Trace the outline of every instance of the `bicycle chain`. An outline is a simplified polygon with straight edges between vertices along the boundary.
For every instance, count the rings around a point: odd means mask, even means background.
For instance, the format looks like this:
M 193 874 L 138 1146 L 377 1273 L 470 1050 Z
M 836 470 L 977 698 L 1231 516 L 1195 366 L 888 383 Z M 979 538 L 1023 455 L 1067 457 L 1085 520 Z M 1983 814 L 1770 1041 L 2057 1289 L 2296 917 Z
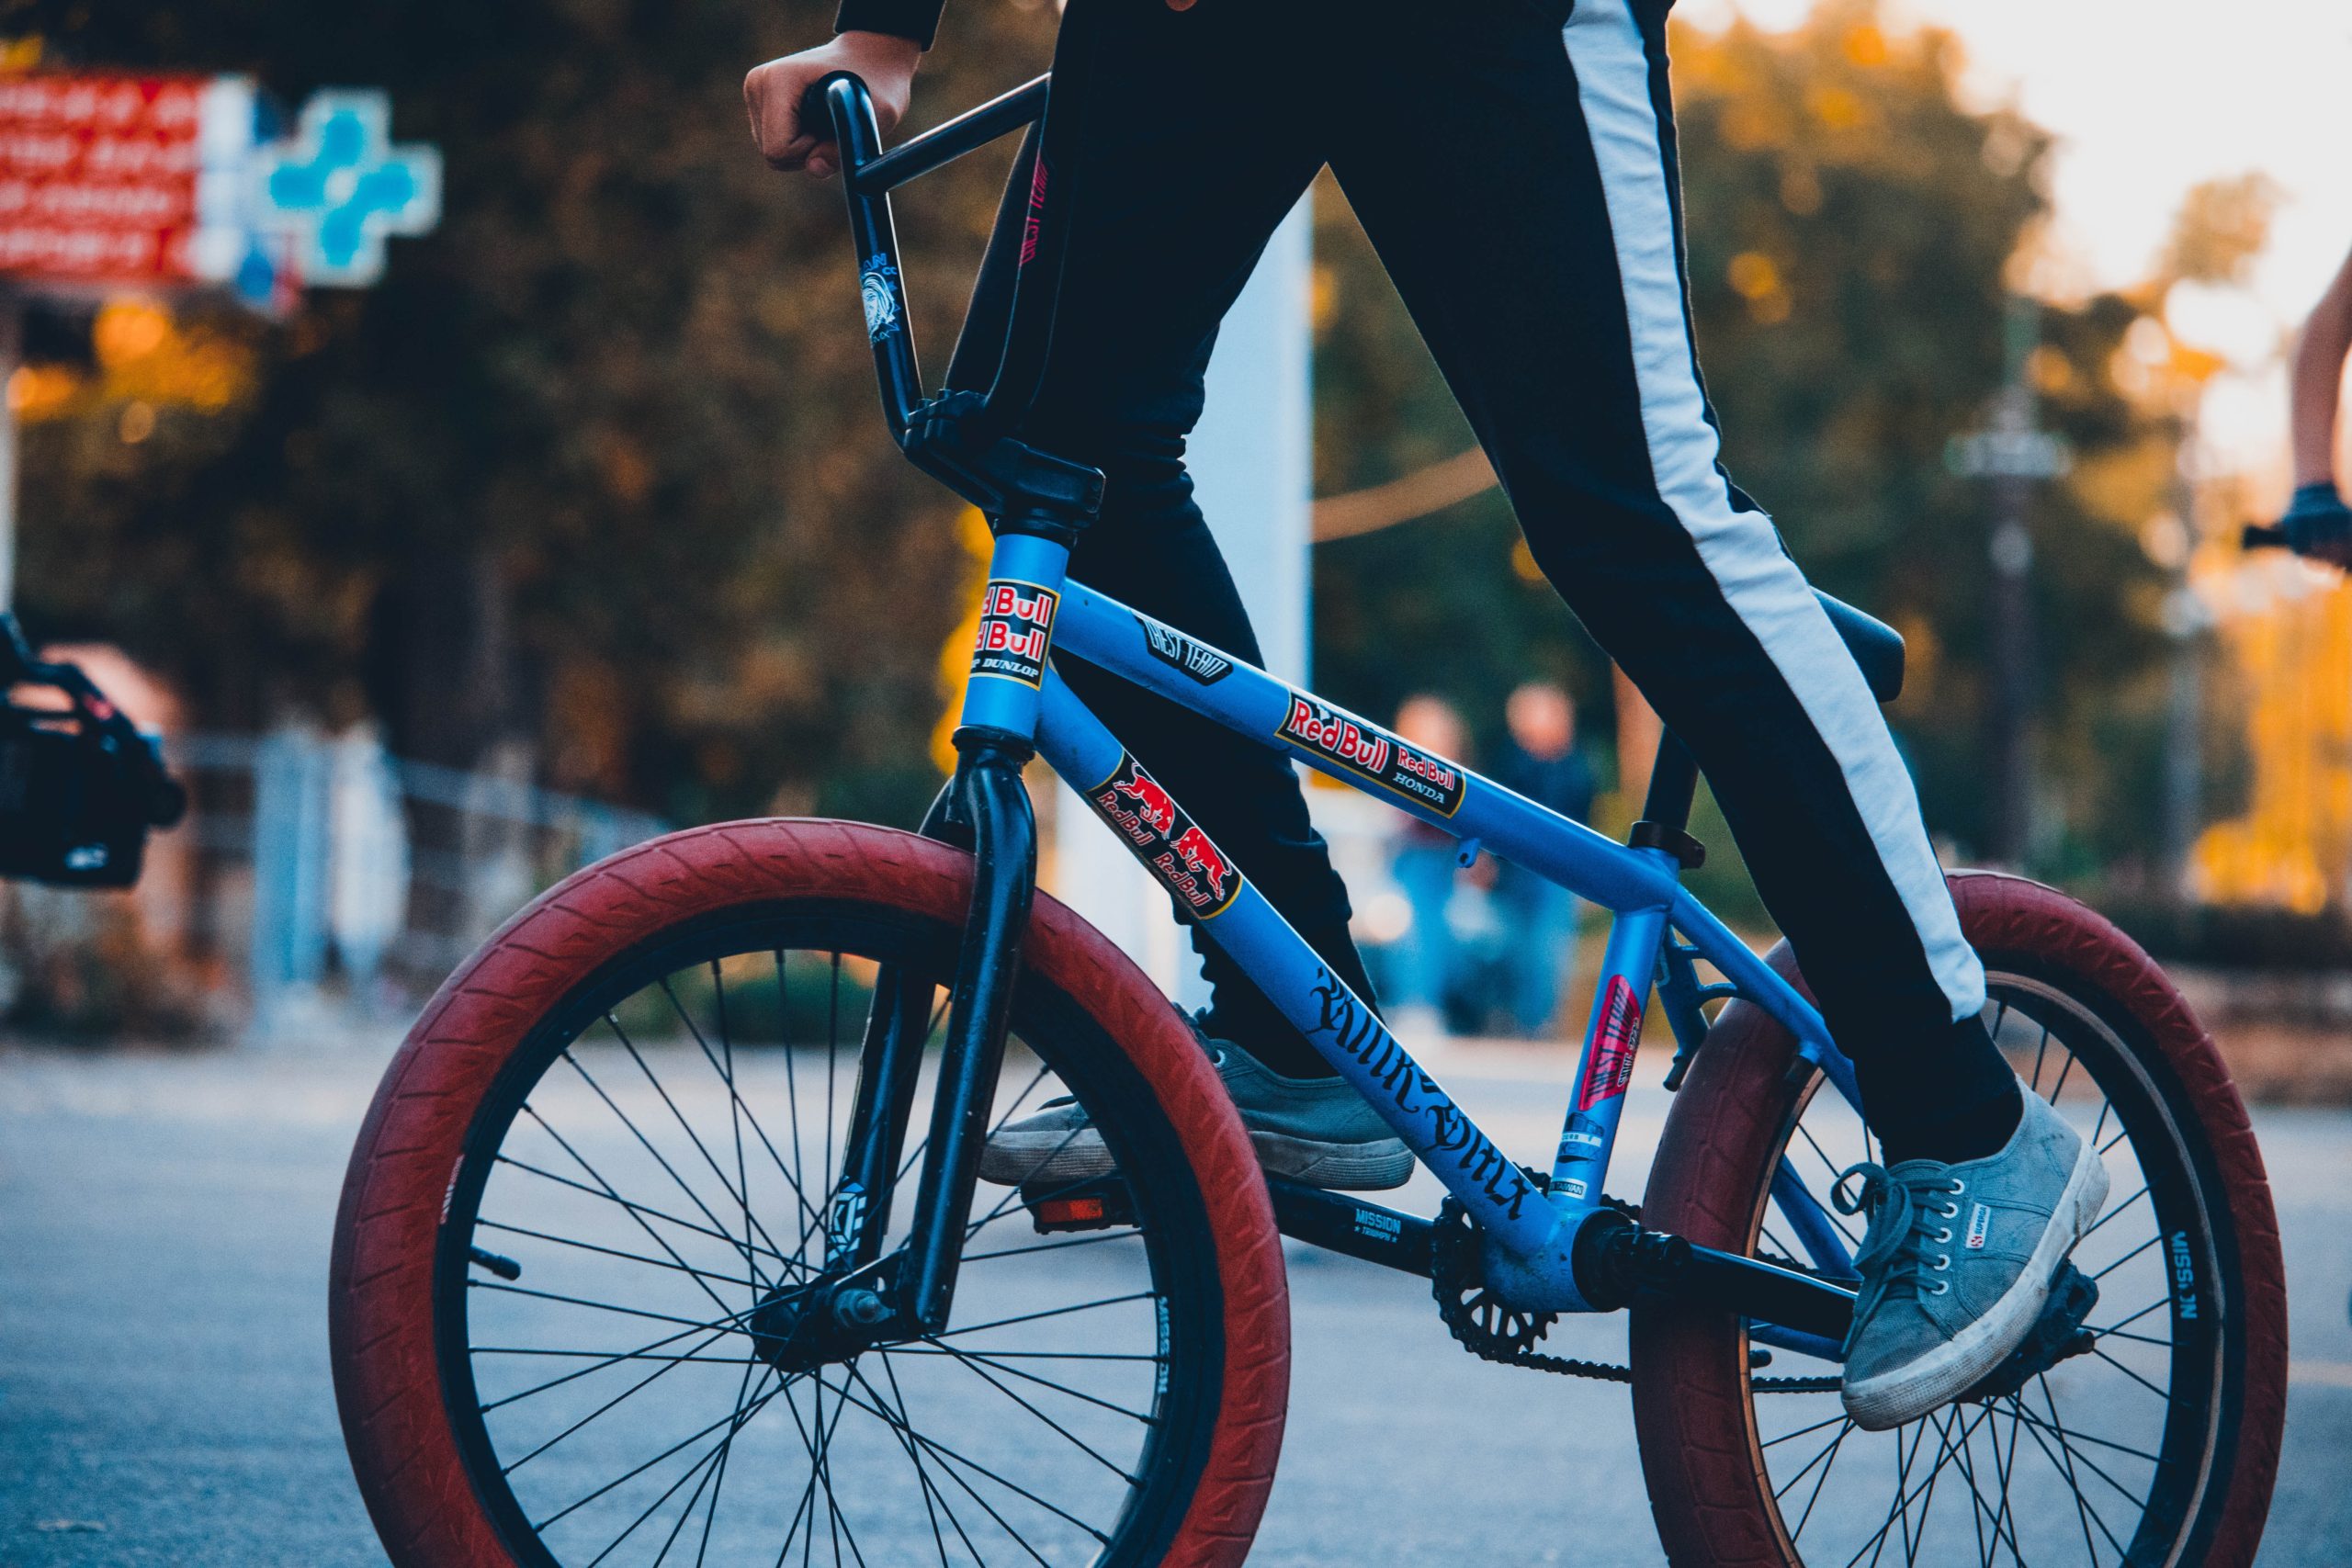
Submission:
M 1487 1290 L 1477 1229 L 1458 1200 L 1449 1196 L 1442 1204 L 1431 1235 L 1431 1293 L 1451 1336 L 1474 1354 L 1498 1363 L 1596 1381 L 1631 1385 L 1632 1371 L 1629 1366 L 1544 1354 L 1532 1348 L 1559 1318 L 1556 1313 L 1527 1313 L 1508 1307 Z M 1834 1392 L 1841 1385 L 1838 1378 L 1750 1378 L 1753 1393 Z M 1640 1206 L 1603 1196 L 1600 1202 L 1639 1222 Z M 1541 1190 L 1548 1184 L 1544 1175 L 1529 1169 L 1527 1173 Z

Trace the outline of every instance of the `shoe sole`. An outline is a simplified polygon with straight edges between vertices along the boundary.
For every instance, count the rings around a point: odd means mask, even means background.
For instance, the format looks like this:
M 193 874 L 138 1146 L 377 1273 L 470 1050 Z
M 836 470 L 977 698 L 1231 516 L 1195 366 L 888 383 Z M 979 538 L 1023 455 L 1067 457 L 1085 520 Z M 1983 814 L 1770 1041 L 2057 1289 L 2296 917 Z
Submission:
M 1402 1141 L 1392 1137 L 1365 1143 L 1326 1143 L 1252 1129 L 1249 1135 L 1261 1164 L 1268 1173 L 1332 1190 L 1383 1190 L 1405 1184 L 1411 1173 L 1415 1159 Z M 1098 1132 L 1090 1127 L 1075 1132 L 1000 1133 L 986 1144 L 978 1170 L 981 1179 L 999 1185 L 1067 1184 L 1110 1175 L 1116 1168 Z
M 1994 1305 L 1951 1341 L 1895 1371 L 1842 1387 L 1843 1408 L 1860 1428 L 1883 1431 L 1914 1421 L 1951 1402 L 1989 1374 L 2020 1344 L 2041 1314 L 2060 1264 L 2090 1229 L 2109 1195 L 2109 1177 L 2098 1149 L 2086 1138 L 2062 1198 L 2030 1259 L 2015 1282 Z

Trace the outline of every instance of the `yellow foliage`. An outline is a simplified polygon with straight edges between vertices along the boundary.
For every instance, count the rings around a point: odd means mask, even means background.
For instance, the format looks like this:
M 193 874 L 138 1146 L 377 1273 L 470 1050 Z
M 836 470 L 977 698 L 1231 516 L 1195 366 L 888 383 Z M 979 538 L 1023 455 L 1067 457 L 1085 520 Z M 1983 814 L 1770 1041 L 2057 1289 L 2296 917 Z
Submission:
M 2154 432 L 2129 446 L 2080 455 L 2064 482 L 2083 509 L 2102 519 L 2134 529 L 2163 507 L 2176 476 L 2174 446 L 2165 434 Z
M 2196 892 L 2203 901 L 2223 904 L 2261 904 L 2312 914 L 2343 898 L 2352 870 L 2352 685 L 2335 673 L 2352 666 L 2352 587 L 2312 582 L 2299 566 L 2274 561 L 2242 572 L 2234 586 L 2247 601 L 2222 623 L 2222 640 L 2250 696 L 2245 731 L 2253 771 L 2246 814 L 2209 828 L 2199 838 L 2191 863 Z M 2262 595 L 2264 582 L 2287 590 Z
M 963 615 L 942 647 L 938 663 L 939 688 L 945 703 L 931 739 L 932 756 L 943 773 L 952 773 L 956 760 L 952 738 L 958 722 L 978 627 L 980 592 L 994 542 L 985 519 L 977 508 L 967 508 L 959 518 L 956 534 L 967 559 L 959 590 L 967 607 Z
M 117 416 L 126 439 L 137 441 L 153 429 L 153 410 L 177 406 L 217 414 L 248 395 L 255 377 L 254 355 L 248 344 L 207 325 L 180 323 L 165 305 L 141 296 L 111 299 L 99 309 L 91 327 L 95 374 L 60 367 L 26 367 L 16 372 L 7 388 L 11 407 L 28 423 L 74 417 L 130 405 L 147 405 L 148 414 L 136 417 Z
M 1845 56 L 1854 64 L 1867 68 L 1885 63 L 1890 55 L 1885 33 L 1874 24 L 1864 23 L 1850 28 L 1844 37 Z
M 1832 131 L 1849 131 L 1862 127 L 1870 118 L 1868 107 L 1858 94 L 1847 88 L 1825 85 L 1816 87 L 1807 94 L 1807 108 L 1817 122 Z
M 1778 268 L 1769 256 L 1754 250 L 1736 254 L 1727 265 L 1727 279 L 1734 290 L 1745 298 L 1752 300 L 1776 291 L 1781 287 Z

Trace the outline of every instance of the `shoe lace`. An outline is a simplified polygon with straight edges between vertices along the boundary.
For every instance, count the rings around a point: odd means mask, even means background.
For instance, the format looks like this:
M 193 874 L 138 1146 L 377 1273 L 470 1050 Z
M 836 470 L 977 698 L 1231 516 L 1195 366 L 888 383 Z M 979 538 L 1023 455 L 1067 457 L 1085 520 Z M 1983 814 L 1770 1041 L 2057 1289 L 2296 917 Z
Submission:
M 1933 1168 L 1898 1178 L 1878 1163 L 1864 1161 L 1846 1168 L 1831 1190 L 1832 1203 L 1841 1214 L 1868 1213 L 1868 1228 L 1853 1262 L 1865 1279 L 1883 1282 L 1882 1298 L 1898 1293 L 1941 1295 L 1950 1290 L 1949 1282 L 1928 1282 L 1928 1276 L 1949 1267 L 1949 1254 L 1939 1250 L 1951 1238 L 1951 1228 L 1941 1223 L 1958 1213 L 1957 1203 L 1929 1201 L 1934 1196 L 1964 1192 L 1964 1184 Z M 1859 1176 L 1860 1187 L 1849 1195 L 1848 1184 Z

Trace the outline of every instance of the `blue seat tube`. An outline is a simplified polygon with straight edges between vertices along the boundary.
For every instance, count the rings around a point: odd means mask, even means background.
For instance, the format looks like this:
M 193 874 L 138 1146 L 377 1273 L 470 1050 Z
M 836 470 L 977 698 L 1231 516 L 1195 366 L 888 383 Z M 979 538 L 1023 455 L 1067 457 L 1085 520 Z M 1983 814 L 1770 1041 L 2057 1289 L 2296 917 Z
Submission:
M 1056 539 L 1009 531 L 999 534 L 993 548 L 971 656 L 970 674 L 960 715 L 960 728 L 1035 740 L 1043 682 L 1065 588 L 1069 548 Z
M 1606 946 L 1600 984 L 1552 1172 L 1551 1188 L 1555 1200 L 1582 1206 L 1597 1201 L 1603 1185 L 1638 1047 L 1644 1016 L 1668 928 L 1668 908 L 1656 907 L 1622 910 L 1614 922 Z M 1654 860 L 1670 875 L 1674 859 L 1663 851 L 1639 850 L 1633 852 Z

